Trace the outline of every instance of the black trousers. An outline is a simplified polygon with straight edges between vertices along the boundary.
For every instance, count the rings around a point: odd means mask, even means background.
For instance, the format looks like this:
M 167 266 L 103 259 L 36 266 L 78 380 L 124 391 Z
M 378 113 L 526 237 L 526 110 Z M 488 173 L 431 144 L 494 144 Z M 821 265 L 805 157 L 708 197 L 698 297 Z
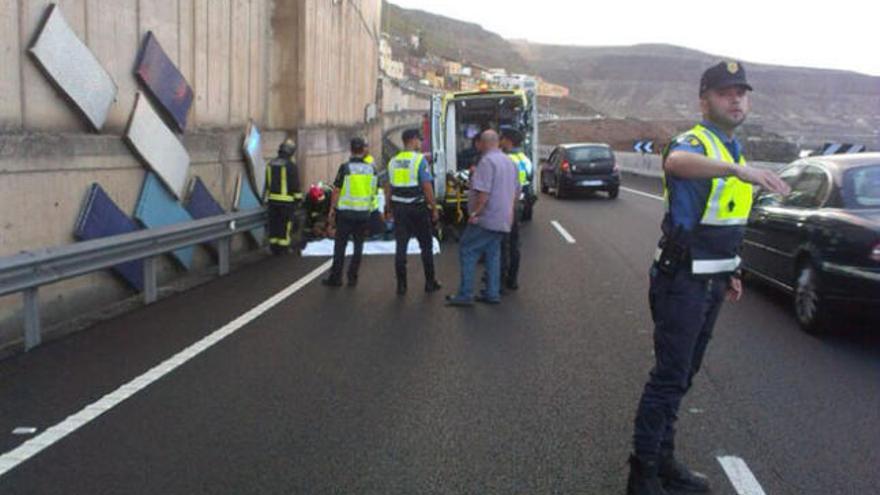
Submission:
M 347 216 L 343 213 L 339 213 L 336 222 L 336 234 L 335 238 L 333 262 L 330 271 L 330 278 L 334 280 L 341 280 L 344 265 L 344 261 L 346 249 L 349 239 L 353 237 L 354 245 L 354 252 L 349 267 L 347 275 L 349 279 L 356 279 L 361 261 L 365 237 L 369 226 L 369 217 L 362 218 L 352 218 Z
M 268 218 L 269 240 L 270 246 L 275 250 L 276 248 L 285 249 L 291 246 L 291 235 L 294 229 L 294 203 L 270 201 L 268 204 Z
M 395 271 L 398 279 L 406 280 L 407 248 L 411 237 L 415 236 L 419 243 L 426 282 L 436 279 L 433 260 L 433 227 L 430 212 L 424 203 L 414 204 L 393 203 L 392 207 L 395 223 L 394 229 L 396 242 L 395 263 Z
M 520 238 L 519 234 L 520 226 L 520 218 L 523 204 L 519 203 L 516 208 L 510 233 L 506 234 L 502 243 L 501 264 L 501 282 L 510 285 L 517 284 L 521 253 L 520 252 Z
M 682 268 L 672 275 L 662 273 L 655 266 L 651 268 L 649 299 L 654 326 L 654 341 L 655 363 L 642 395 L 635 420 L 634 449 L 637 456 L 647 459 L 654 458 L 663 453 L 671 453 L 675 447 L 675 426 L 681 401 L 692 385 L 693 379 L 700 368 L 728 287 L 729 277 L 699 278 L 691 274 L 689 269 Z

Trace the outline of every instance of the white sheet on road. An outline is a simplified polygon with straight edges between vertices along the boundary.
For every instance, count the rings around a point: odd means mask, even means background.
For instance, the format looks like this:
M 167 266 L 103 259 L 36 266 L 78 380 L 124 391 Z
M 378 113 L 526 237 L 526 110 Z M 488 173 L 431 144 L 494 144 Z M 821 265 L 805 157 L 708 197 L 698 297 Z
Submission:
M 301 253 L 302 257 L 332 257 L 334 248 L 334 240 L 330 239 L 324 239 L 319 241 L 315 241 L 308 243 Z M 365 242 L 363 251 L 364 255 L 395 255 L 395 241 L 369 241 Z M 416 239 L 412 237 L 408 245 L 407 253 L 411 255 L 420 253 L 419 245 Z M 440 254 L 440 248 L 439 241 L 433 237 L 433 254 Z M 349 241 L 346 250 L 346 255 L 353 255 L 353 242 Z

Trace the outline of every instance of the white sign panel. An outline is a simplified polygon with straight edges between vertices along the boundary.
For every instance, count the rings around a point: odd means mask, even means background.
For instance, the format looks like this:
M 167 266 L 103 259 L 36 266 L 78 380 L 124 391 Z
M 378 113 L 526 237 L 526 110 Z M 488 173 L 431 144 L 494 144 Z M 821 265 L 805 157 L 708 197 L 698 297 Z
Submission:
M 100 131 L 106 120 L 110 108 L 116 98 L 117 87 L 110 75 L 84 43 L 80 40 L 64 19 L 58 6 L 53 4 L 48 8 L 44 22 L 34 42 L 29 50 L 39 66 L 56 86 L 78 109 L 86 118 L 94 129 Z M 10 70 L 9 66 L 2 70 Z
M 184 194 L 190 161 L 189 154 L 178 138 L 165 124 L 142 93 L 138 93 L 134 110 L 126 130 L 125 139 L 150 169 L 154 171 L 167 188 L 179 199 Z

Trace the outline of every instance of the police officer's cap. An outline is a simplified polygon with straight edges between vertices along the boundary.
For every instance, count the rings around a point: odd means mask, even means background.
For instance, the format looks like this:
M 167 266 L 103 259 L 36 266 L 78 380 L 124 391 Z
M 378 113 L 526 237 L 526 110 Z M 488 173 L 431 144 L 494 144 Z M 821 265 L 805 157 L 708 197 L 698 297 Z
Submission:
M 368 144 L 366 140 L 362 137 L 353 137 L 350 142 L 350 149 L 353 151 L 360 151 L 367 148 Z
M 294 140 L 290 138 L 286 138 L 279 146 L 278 153 L 281 154 L 291 156 L 296 152 L 297 146 Z
M 402 140 L 404 143 L 413 139 L 422 139 L 421 132 L 417 129 L 413 128 L 409 129 L 403 131 L 402 136 Z
M 523 135 L 521 131 L 513 127 L 505 126 L 500 129 L 501 138 L 505 138 L 510 139 L 513 144 L 517 145 L 521 143 L 523 139 Z
M 733 86 L 741 86 L 750 91 L 754 88 L 747 82 L 745 70 L 741 63 L 733 61 L 725 61 L 711 67 L 706 70 L 701 77 L 700 86 L 700 97 L 709 89 L 721 89 Z

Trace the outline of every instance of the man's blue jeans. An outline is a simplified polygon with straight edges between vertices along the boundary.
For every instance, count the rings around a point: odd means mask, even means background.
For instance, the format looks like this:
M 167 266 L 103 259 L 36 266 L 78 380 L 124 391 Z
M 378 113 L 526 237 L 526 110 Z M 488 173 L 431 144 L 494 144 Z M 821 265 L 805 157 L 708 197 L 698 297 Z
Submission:
M 460 265 L 461 275 L 459 291 L 456 297 L 460 299 L 472 300 L 474 296 L 474 289 L 476 266 L 481 256 L 485 254 L 485 260 L 488 279 L 486 294 L 487 299 L 494 300 L 500 300 L 500 248 L 505 233 L 488 230 L 473 224 L 467 226 L 460 240 Z

